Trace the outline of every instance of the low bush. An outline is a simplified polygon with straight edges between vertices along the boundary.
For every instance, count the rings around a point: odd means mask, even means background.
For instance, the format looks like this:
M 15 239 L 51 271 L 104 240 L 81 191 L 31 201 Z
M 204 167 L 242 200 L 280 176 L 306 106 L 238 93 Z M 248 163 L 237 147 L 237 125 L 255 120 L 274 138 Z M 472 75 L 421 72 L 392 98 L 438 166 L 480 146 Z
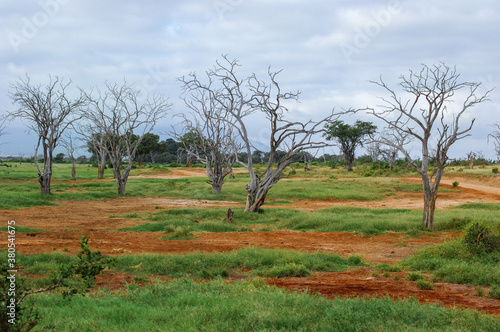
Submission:
M 488 254 L 496 251 L 500 251 L 500 236 L 493 226 L 485 222 L 478 221 L 474 221 L 467 225 L 465 229 L 464 240 L 465 244 L 467 248 L 472 254 L 479 255 Z

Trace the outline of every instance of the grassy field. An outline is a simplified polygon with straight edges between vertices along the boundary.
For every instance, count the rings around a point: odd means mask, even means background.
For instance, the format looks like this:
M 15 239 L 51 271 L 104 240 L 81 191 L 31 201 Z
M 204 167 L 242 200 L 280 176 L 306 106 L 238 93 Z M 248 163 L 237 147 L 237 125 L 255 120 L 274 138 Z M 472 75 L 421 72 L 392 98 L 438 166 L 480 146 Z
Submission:
M 294 292 L 269 286 L 262 278 L 283 278 L 312 276 L 319 272 L 339 272 L 367 267 L 380 271 L 408 271 L 408 278 L 416 278 L 422 274 L 431 274 L 430 286 L 436 281 L 467 284 L 478 287 L 478 295 L 494 298 L 500 293 L 499 252 L 481 256 L 471 255 L 460 237 L 442 244 L 427 247 L 394 266 L 373 264 L 356 255 L 344 258 L 332 253 L 256 248 L 250 247 L 226 253 L 152 254 L 125 254 L 112 257 L 103 273 L 107 276 L 132 275 L 132 282 L 117 290 L 96 287 L 88 294 L 63 298 L 61 294 L 82 285 L 82 278 L 73 278 L 69 283 L 55 291 L 30 296 L 42 318 L 35 330 L 76 331 L 307 331 L 485 331 L 500 330 L 500 319 L 473 310 L 451 309 L 429 304 L 423 305 L 414 299 L 372 298 L 345 298 L 327 299 L 319 295 L 302 292 Z M 107 216 L 140 220 L 139 225 L 113 231 L 158 232 L 168 246 L 169 241 L 195 239 L 198 232 L 215 232 L 219 233 L 288 230 L 292 231 L 351 232 L 371 236 L 395 231 L 409 237 L 448 232 L 461 232 L 470 221 L 482 220 L 500 229 L 500 203 L 471 203 L 436 211 L 435 230 L 428 231 L 421 228 L 421 210 L 388 208 L 334 207 L 311 212 L 274 206 L 290 206 L 292 201 L 333 199 L 366 202 L 377 201 L 402 193 L 420 193 L 423 186 L 406 182 L 395 176 L 363 176 L 366 170 L 346 175 L 342 169 L 317 168 L 317 172 L 305 172 L 297 167 L 295 175 L 276 184 L 267 195 L 268 202 L 261 213 L 244 214 L 241 208 L 234 209 L 233 223 L 224 222 L 227 208 L 197 208 L 157 209 L 151 212 Z M 16 209 L 46 205 L 56 205 L 68 200 L 98 200 L 119 198 L 109 169 L 104 180 L 96 180 L 97 169 L 84 165 L 78 165 L 76 181 L 70 179 L 71 165 L 55 165 L 51 196 L 41 196 L 34 165 L 20 164 L 0 170 L 0 209 Z M 247 174 L 237 174 L 236 179 L 227 180 L 220 195 L 213 194 L 205 178 L 162 179 L 132 178 L 127 185 L 127 197 L 160 197 L 245 202 L 245 186 L 249 179 Z M 17 262 L 26 278 L 23 284 L 34 289 L 46 286 L 62 264 L 75 264 L 77 256 L 57 252 L 33 255 L 17 255 Z M 490 169 L 456 170 L 451 173 L 479 177 L 493 176 Z M 165 167 L 134 169 L 131 175 L 150 174 L 169 174 Z M 0 253 L 0 263 L 6 263 L 7 252 L 4 248 Z M 17 232 L 39 232 L 31 228 L 18 228 Z

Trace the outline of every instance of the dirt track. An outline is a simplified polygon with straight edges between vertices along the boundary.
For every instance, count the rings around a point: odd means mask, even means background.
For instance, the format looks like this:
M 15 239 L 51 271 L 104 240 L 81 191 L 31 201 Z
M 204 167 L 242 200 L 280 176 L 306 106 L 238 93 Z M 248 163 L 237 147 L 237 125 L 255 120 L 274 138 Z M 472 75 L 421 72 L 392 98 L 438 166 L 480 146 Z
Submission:
M 342 256 L 361 255 L 365 261 L 373 263 L 395 263 L 413 254 L 418 248 L 430 244 L 439 243 L 457 234 L 442 234 L 412 238 L 394 233 L 371 237 L 342 233 L 278 231 L 273 232 L 225 233 L 202 233 L 191 241 L 160 241 L 161 234 L 146 232 L 116 232 L 118 228 L 136 225 L 144 222 L 137 219 L 109 218 L 110 215 L 121 215 L 134 212 L 156 211 L 155 205 L 163 208 L 194 207 L 243 207 L 235 202 L 198 201 L 151 197 L 107 200 L 92 203 L 78 201 L 60 202 L 58 206 L 50 206 L 0 211 L 4 218 L 17 220 L 17 225 L 50 231 L 46 233 L 17 233 L 16 247 L 20 253 L 38 253 L 56 250 L 75 254 L 79 251 L 79 241 L 82 235 L 90 237 L 90 247 L 109 255 L 150 252 L 161 253 L 183 253 L 196 251 L 209 252 L 226 252 L 248 246 L 291 249 L 305 251 L 322 251 L 336 253 Z M 433 291 L 421 291 L 416 288 L 415 282 L 394 280 L 395 273 L 388 277 L 374 276 L 371 267 L 339 273 L 319 273 L 307 278 L 290 278 L 267 281 L 278 286 L 293 289 L 308 289 L 329 296 L 390 295 L 396 297 L 414 296 L 421 301 L 438 301 L 448 306 L 458 306 L 481 309 L 500 316 L 500 301 L 476 296 L 474 287 L 438 283 Z M 383 200 L 374 202 L 339 201 L 333 200 L 318 201 L 314 200 L 293 201 L 294 205 L 268 205 L 267 208 L 284 207 L 311 211 L 334 206 L 357 206 L 375 208 L 388 208 L 392 207 L 418 209 L 422 206 L 421 194 L 401 193 Z M 443 208 L 468 202 L 500 202 L 500 184 L 469 183 L 460 178 L 459 190 L 440 193 L 437 208 Z M 170 178 L 203 175 L 203 170 L 177 170 L 165 176 Z M 100 278 L 99 284 L 109 285 L 122 282 L 109 275 Z M 445 186 L 451 186 L 452 179 L 444 179 Z M 0 240 L 2 247 L 6 244 L 5 238 Z M 414 182 L 419 179 L 407 179 Z M 400 273 L 403 279 L 406 273 Z

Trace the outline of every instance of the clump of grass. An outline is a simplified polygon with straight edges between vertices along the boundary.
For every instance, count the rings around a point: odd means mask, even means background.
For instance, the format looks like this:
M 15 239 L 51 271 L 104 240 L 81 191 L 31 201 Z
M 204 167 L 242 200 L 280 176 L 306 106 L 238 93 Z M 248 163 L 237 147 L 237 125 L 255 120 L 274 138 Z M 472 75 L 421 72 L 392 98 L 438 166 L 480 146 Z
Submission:
M 397 266 L 393 266 L 388 264 L 380 264 L 375 267 L 375 268 L 380 271 L 385 272 L 401 272 L 401 268 Z
M 423 276 L 421 274 L 417 273 L 409 273 L 407 276 L 407 280 L 411 281 L 415 281 L 422 280 L 423 278 Z
M 493 285 L 488 295 L 488 297 L 500 300 L 500 287 L 496 286 L 498 285 Z
M 433 284 L 423 279 L 419 279 L 416 284 L 418 289 L 423 290 L 432 290 L 434 288 Z

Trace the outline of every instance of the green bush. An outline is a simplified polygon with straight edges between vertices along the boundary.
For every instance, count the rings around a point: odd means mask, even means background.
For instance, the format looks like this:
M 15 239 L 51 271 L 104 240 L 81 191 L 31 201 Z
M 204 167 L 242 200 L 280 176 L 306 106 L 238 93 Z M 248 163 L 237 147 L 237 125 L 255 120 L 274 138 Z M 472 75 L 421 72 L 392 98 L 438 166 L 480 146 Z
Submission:
M 481 255 L 491 253 L 500 250 L 500 236 L 497 231 L 494 230 L 493 226 L 485 222 L 479 221 L 474 221 L 466 226 L 465 231 L 464 238 L 465 244 L 470 253 L 477 255 Z
M 493 168 L 492 171 L 492 173 L 496 174 L 500 173 L 499 172 L 498 168 Z

